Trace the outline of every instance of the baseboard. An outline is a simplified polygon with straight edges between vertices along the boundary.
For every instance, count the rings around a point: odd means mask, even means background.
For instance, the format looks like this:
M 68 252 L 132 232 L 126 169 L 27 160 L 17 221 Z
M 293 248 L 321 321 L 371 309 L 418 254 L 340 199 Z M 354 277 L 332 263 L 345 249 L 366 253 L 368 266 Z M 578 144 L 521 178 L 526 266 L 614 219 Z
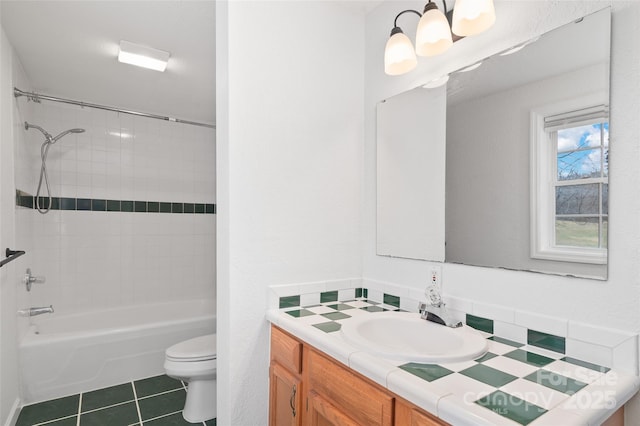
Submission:
M 21 402 L 19 398 L 18 399 L 17 397 L 12 406 L 4 426 L 15 426 L 19 415 L 20 413 L 21 406 Z

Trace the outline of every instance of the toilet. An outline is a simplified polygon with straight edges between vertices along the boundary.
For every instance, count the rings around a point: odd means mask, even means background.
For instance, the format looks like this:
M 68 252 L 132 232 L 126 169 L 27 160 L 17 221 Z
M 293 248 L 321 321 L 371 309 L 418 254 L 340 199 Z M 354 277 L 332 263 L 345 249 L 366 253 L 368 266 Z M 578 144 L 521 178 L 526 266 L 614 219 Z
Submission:
M 211 334 L 190 339 L 171 346 L 166 350 L 164 368 L 168 376 L 186 382 L 188 386 L 183 416 L 186 421 L 193 423 L 202 422 L 216 417 L 216 355 L 216 334 Z

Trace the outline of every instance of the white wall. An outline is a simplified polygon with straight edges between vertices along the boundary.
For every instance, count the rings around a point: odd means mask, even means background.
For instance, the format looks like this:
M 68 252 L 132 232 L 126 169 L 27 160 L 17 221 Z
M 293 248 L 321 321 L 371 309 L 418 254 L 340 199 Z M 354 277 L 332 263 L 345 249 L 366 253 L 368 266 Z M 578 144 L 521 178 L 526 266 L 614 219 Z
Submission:
M 267 423 L 268 383 L 268 325 L 264 315 L 267 308 L 267 286 L 357 276 L 361 275 L 360 220 L 362 165 L 364 16 L 358 9 L 335 2 L 219 2 L 217 9 L 217 88 L 219 233 L 218 282 L 218 386 L 225 391 L 218 393 L 218 422 L 222 425 L 255 425 Z
M 215 297 L 215 214 L 196 214 L 53 210 L 43 215 L 34 210 L 18 207 L 18 228 L 33 234 L 33 248 L 27 256 L 33 274 L 47 277 L 47 283 L 34 286 L 29 295 L 29 306 L 53 305 L 59 314 L 136 304 Z M 46 163 L 53 197 L 215 204 L 215 131 L 211 129 L 112 112 L 43 101 L 31 106 L 32 110 L 26 120 L 42 127 L 54 136 L 69 128 L 85 128 L 85 133 L 67 135 L 50 147 Z M 40 169 L 40 148 L 44 138 L 38 130 L 21 128 L 16 131 L 26 147 L 19 147 L 16 161 L 18 169 L 16 188 L 35 196 Z M 18 104 L 22 107 L 28 100 L 20 97 Z
M 477 301 L 501 305 L 623 330 L 640 331 L 640 243 L 640 198 L 636 195 L 640 180 L 638 136 L 640 129 L 637 113 L 640 108 L 640 2 L 629 1 L 496 1 L 497 23 L 489 32 L 457 42 L 452 49 L 441 57 L 429 59 L 419 59 L 419 68 L 406 76 L 392 78 L 384 75 L 382 61 L 384 46 L 395 15 L 405 8 L 419 9 L 424 3 L 416 1 L 398 3 L 386 1 L 367 16 L 367 48 L 365 78 L 365 214 L 364 277 L 422 288 L 426 282 L 429 266 L 428 262 L 383 258 L 375 255 L 375 105 L 379 100 L 409 89 L 443 74 L 471 63 L 591 12 L 612 5 L 611 142 L 609 260 L 609 279 L 605 282 L 449 264 L 443 264 L 443 287 L 445 293 Z M 410 25 L 401 25 L 407 34 L 415 30 Z
M 1 41 L 0 52 L 0 218 L 1 259 L 5 259 L 4 252 L 7 247 L 16 250 L 30 250 L 23 239 L 19 237 L 16 222 L 14 171 L 14 155 L 16 144 L 14 139 L 21 115 L 12 93 L 14 84 L 20 83 L 29 88 L 28 81 L 19 61 L 4 31 L 0 28 Z M 4 266 L 0 270 L 0 424 L 5 424 L 19 404 L 19 393 L 17 339 L 20 330 L 26 329 L 27 321 L 16 316 L 17 307 L 26 300 L 26 292 L 21 292 L 19 284 L 25 261 L 26 255 Z

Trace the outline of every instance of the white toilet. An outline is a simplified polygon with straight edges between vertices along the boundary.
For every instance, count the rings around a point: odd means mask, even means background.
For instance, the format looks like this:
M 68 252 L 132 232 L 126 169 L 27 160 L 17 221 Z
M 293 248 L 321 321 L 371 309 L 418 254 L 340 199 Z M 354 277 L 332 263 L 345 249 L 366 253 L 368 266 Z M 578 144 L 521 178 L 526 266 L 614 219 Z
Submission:
M 176 379 L 182 380 L 188 384 L 187 395 L 183 415 L 185 420 L 192 423 L 202 422 L 216 417 L 216 368 L 217 364 L 216 335 L 210 334 L 181 342 L 172 346 L 166 350 L 164 367 L 167 375 Z

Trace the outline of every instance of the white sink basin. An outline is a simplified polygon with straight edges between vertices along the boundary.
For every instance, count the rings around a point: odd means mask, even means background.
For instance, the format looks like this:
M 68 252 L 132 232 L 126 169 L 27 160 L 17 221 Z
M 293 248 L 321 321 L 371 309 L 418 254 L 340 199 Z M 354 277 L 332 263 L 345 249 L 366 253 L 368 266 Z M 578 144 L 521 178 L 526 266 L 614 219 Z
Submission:
M 433 364 L 459 362 L 475 359 L 485 354 L 487 350 L 487 341 L 476 330 L 465 325 L 458 328 L 452 328 L 421 319 L 418 313 L 390 312 L 359 316 L 343 322 L 341 332 L 346 341 L 363 350 L 382 357 L 408 362 L 435 363 Z

